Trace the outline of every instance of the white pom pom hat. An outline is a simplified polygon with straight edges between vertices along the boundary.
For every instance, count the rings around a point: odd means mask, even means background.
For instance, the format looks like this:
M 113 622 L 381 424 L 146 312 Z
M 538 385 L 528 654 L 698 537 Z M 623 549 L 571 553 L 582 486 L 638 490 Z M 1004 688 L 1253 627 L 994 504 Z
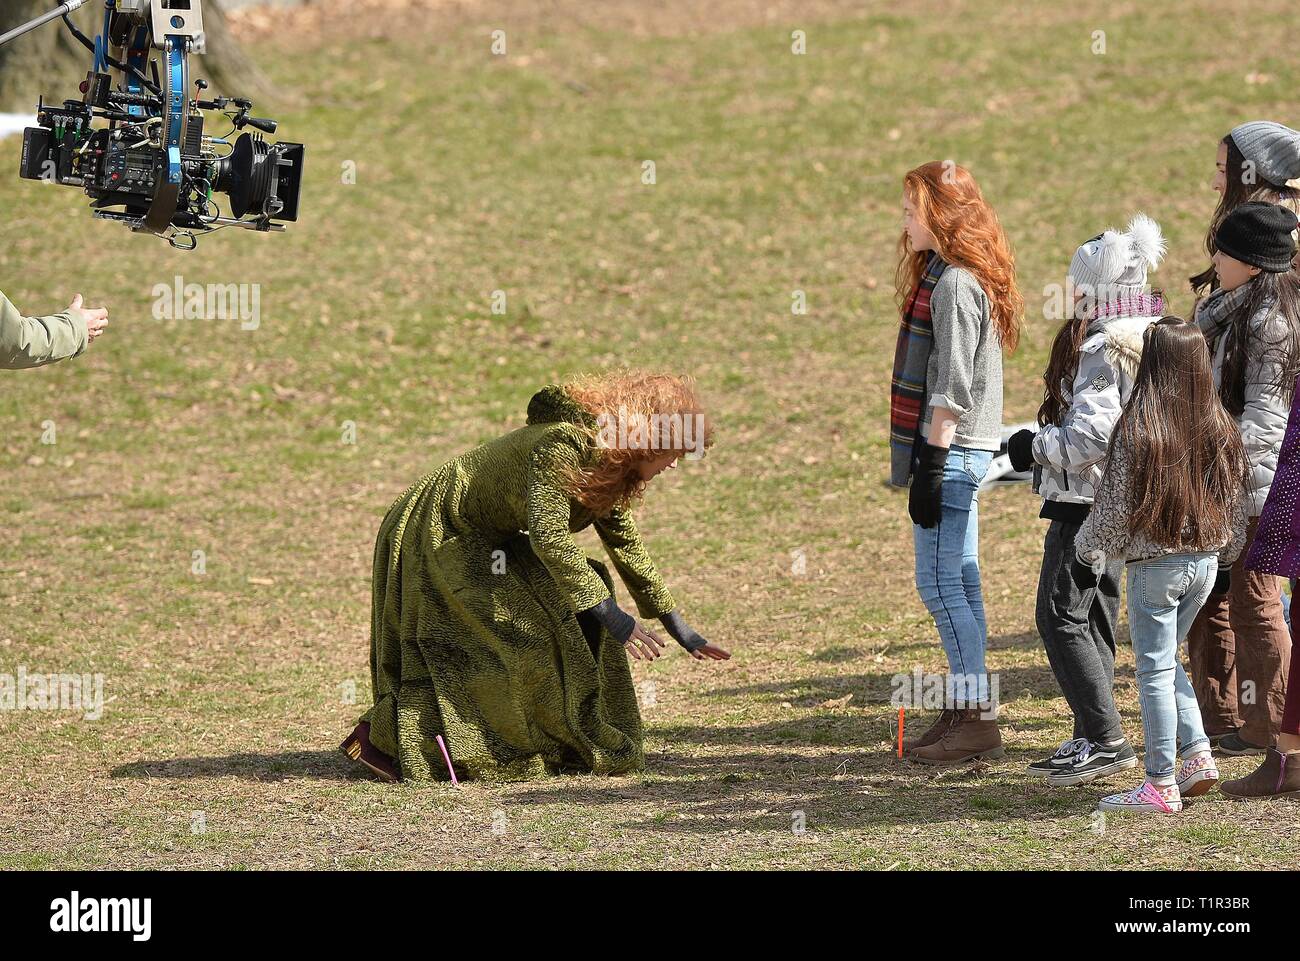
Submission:
M 1088 299 L 1103 300 L 1113 297 L 1146 293 L 1148 270 L 1158 266 L 1166 250 L 1166 243 L 1159 225 L 1144 213 L 1137 213 L 1124 232 L 1109 229 L 1076 249 L 1069 268 L 1069 277 L 1076 289 L 1082 289 Z

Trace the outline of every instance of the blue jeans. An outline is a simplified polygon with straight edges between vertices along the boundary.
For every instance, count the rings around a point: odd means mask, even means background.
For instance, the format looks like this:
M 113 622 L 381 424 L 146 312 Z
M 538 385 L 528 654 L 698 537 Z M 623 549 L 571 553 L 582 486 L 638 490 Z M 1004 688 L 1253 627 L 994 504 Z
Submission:
M 1209 746 L 1196 696 L 1179 657 L 1179 647 L 1213 587 L 1217 572 L 1217 556 L 1201 553 L 1168 555 L 1128 565 L 1128 605 L 1143 723 L 1147 777 L 1168 782 L 1173 776 L 1178 745 L 1185 756 Z
M 985 662 L 987 631 L 978 563 L 978 494 L 980 485 L 988 471 L 994 452 L 952 445 L 944 467 L 941 504 L 942 508 L 940 523 L 928 530 L 914 524 L 915 578 L 919 595 L 935 621 L 950 669 L 950 693 L 955 681 L 959 698 L 971 706 L 988 701 L 988 686 Z

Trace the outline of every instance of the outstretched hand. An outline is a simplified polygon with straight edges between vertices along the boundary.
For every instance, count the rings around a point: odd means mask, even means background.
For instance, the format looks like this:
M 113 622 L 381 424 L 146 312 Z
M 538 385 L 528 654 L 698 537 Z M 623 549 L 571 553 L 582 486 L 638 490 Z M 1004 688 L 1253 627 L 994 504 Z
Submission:
M 723 660 L 731 658 L 729 652 L 719 646 L 710 643 L 689 625 L 685 621 L 677 610 L 673 610 L 660 617 L 661 622 L 670 635 L 694 658 L 698 660 L 712 659 Z
M 653 660 L 660 656 L 665 646 L 664 642 L 653 632 L 643 627 L 638 623 L 633 627 L 632 634 L 624 644 L 629 655 L 638 660 Z
M 83 298 L 81 294 L 76 294 L 69 307 L 70 310 L 80 310 L 86 322 L 88 343 L 92 342 L 103 333 L 108 321 L 108 310 L 102 307 L 94 308 L 83 307 Z

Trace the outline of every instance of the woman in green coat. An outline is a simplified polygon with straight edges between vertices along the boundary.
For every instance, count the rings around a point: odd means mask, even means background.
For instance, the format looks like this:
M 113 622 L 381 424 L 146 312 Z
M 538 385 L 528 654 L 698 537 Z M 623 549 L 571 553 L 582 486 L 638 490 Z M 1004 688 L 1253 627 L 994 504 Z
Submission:
M 667 631 L 698 660 L 730 657 L 686 625 L 642 544 L 629 508 L 652 478 L 684 455 L 699 456 L 712 439 L 691 381 L 666 375 L 624 373 L 541 389 L 529 403 L 527 425 L 460 456 L 419 480 L 392 505 L 380 528 L 374 557 L 371 665 L 374 704 L 341 748 L 385 780 L 448 779 L 440 735 L 458 778 L 526 779 L 561 772 L 627 773 L 643 768 L 642 726 L 625 650 L 636 659 L 659 657 L 663 641 L 617 606 L 611 574 L 577 545 L 571 535 L 593 524 L 642 617 L 660 619 Z

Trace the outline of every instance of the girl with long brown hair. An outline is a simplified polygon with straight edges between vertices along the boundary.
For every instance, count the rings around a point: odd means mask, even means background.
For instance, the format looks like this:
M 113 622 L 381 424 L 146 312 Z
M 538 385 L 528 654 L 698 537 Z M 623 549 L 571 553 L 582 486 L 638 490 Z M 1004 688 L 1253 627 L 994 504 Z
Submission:
M 1220 140 L 1217 150 L 1215 172 L 1210 185 L 1220 196 L 1205 239 L 1205 249 L 1212 261 L 1216 253 L 1215 235 L 1219 226 L 1230 213 L 1244 202 L 1258 201 L 1284 205 L 1300 216 L 1300 132 L 1272 121 L 1251 121 L 1237 126 Z M 1207 268 L 1189 279 L 1193 291 L 1201 298 L 1219 288 L 1219 281 L 1212 263 Z M 1300 260 L 1293 264 L 1294 269 L 1300 270 Z
M 1002 351 L 1014 349 L 1018 342 L 1024 302 L 1016 286 L 1013 254 L 1000 223 L 968 170 L 950 162 L 931 162 L 909 171 L 903 183 L 904 234 L 900 237 L 897 294 L 902 317 L 896 351 L 891 398 L 891 482 L 900 487 L 911 483 L 908 511 L 912 520 L 917 590 L 936 623 L 949 665 L 946 707 L 923 736 L 904 745 L 909 759 L 943 766 L 1003 753 L 995 706 L 990 701 L 985 658 L 987 634 L 978 564 L 978 489 L 1000 444 L 1002 404 Z
M 1099 570 L 1112 560 L 1127 564 L 1129 619 L 1142 712 L 1147 780 L 1135 790 L 1103 798 L 1098 809 L 1171 812 L 1182 810 L 1182 799 L 1209 791 L 1219 778 L 1191 685 L 1179 659 L 1179 647 L 1199 610 L 1215 588 L 1219 566 L 1234 562 L 1245 542 L 1247 458 L 1236 423 L 1221 403 L 1214 382 L 1209 351 L 1198 327 L 1172 315 L 1148 327 L 1135 386 L 1113 434 L 1105 470 L 1090 513 L 1075 539 L 1079 561 Z
M 1075 560 L 1074 542 L 1089 513 L 1114 426 L 1133 386 L 1146 329 L 1164 313 L 1163 297 L 1148 287 L 1148 272 L 1160 264 L 1165 248 L 1162 232 L 1152 218 L 1136 213 L 1125 230 L 1107 230 L 1076 248 L 1066 277 L 1071 311 L 1052 343 L 1036 430 L 1022 430 L 1008 440 L 1008 454 L 1016 470 L 1033 470 L 1034 491 L 1044 497 L 1040 516 L 1047 521 L 1036 601 L 1036 623 L 1052 670 L 1073 714 L 1074 732 L 1053 754 L 1030 764 L 1028 770 L 1058 786 L 1082 784 L 1137 765 L 1137 755 L 1125 739 L 1112 691 L 1123 562 L 1113 562 L 1095 573 Z
M 1214 264 L 1219 288 L 1197 304 L 1195 319 L 1210 344 L 1216 381 L 1222 401 L 1239 426 L 1250 463 L 1248 537 L 1252 542 L 1276 471 L 1300 364 L 1300 275 L 1295 270 L 1297 216 L 1289 207 L 1249 200 L 1228 214 L 1216 230 Z M 1233 569 L 1229 591 L 1206 604 L 1188 639 L 1193 680 L 1202 706 L 1205 728 L 1221 753 L 1238 756 L 1264 754 L 1277 737 L 1282 719 L 1291 641 L 1281 605 L 1281 581 L 1270 573 L 1249 570 L 1240 561 Z
M 641 721 L 627 658 L 655 659 L 664 642 L 618 605 L 609 571 L 574 542 L 573 533 L 593 525 L 643 618 L 658 618 L 666 631 L 697 660 L 729 658 L 688 625 L 642 544 L 630 510 L 658 474 L 686 458 L 701 457 L 712 442 L 711 425 L 690 378 L 632 370 L 545 387 L 529 402 L 526 425 L 452 460 L 413 485 L 391 506 L 380 528 L 374 556 L 371 663 L 374 704 L 341 748 L 384 780 L 467 778 L 526 778 L 561 772 L 627 773 L 644 767 Z

